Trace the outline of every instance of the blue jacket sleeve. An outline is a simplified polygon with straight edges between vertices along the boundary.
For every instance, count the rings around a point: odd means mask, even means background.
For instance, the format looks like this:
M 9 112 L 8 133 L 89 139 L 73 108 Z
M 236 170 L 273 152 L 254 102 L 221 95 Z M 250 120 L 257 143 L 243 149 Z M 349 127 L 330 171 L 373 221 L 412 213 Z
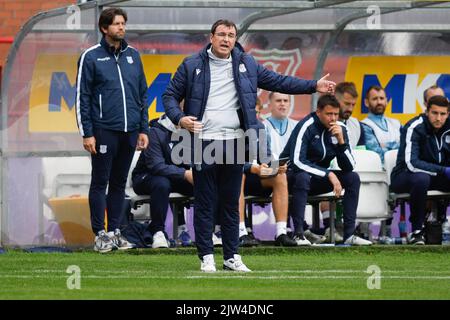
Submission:
M 353 171 L 355 166 L 355 161 L 351 152 L 351 149 L 349 145 L 349 140 L 347 132 L 345 128 L 346 127 L 342 127 L 345 143 L 342 145 L 338 145 L 337 148 L 337 152 L 336 156 L 338 164 L 342 171 L 346 172 Z
M 166 90 L 162 96 L 165 113 L 168 117 L 174 124 L 178 125 L 181 118 L 186 115 L 181 111 L 180 106 L 180 102 L 184 99 L 186 94 L 187 81 L 187 75 L 185 63 L 184 61 L 178 68 L 174 76 L 171 80 Z
M 78 61 L 77 88 L 76 96 L 77 122 L 80 134 L 85 138 L 93 136 L 93 127 L 91 117 L 92 99 L 94 84 L 93 86 L 94 78 L 94 68 L 92 60 L 88 54 L 83 53 Z
M 422 172 L 424 171 L 429 174 L 443 174 L 445 170 L 445 167 L 440 165 L 424 161 L 420 159 L 420 148 L 422 139 L 420 134 L 415 130 L 410 127 L 406 130 L 413 130 L 410 140 L 406 137 L 405 158 L 405 162 L 409 170 L 413 172 Z
M 140 56 L 139 59 L 141 67 L 139 79 L 139 90 L 141 105 L 141 112 L 140 133 L 147 133 L 147 135 L 149 130 L 148 119 L 148 114 L 147 95 L 147 83 L 141 59 L 140 60 Z
M 258 87 L 270 91 L 275 91 L 288 94 L 310 94 L 316 92 L 317 80 L 307 80 L 295 77 L 282 75 L 266 68 L 258 64 L 257 69 L 258 68 L 257 75 L 258 73 Z
M 149 171 L 151 175 L 156 176 L 162 176 L 166 177 L 170 179 L 184 179 L 185 169 L 169 163 L 166 160 L 163 155 L 163 146 L 165 142 L 160 140 L 157 134 L 157 129 L 149 129 L 149 145 L 144 152 L 145 160 L 145 164 Z

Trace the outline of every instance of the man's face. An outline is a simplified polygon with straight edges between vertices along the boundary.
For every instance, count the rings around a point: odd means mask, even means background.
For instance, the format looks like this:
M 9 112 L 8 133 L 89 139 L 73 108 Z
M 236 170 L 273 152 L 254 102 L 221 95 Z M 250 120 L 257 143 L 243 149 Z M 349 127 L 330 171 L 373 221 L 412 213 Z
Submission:
M 124 17 L 121 15 L 116 15 L 113 20 L 112 24 L 108 26 L 108 28 L 107 29 L 103 28 L 102 29 L 105 34 L 105 37 L 111 41 L 111 40 L 115 42 L 123 40 L 125 36 L 125 32 L 126 24 Z
M 290 104 L 290 96 L 286 94 L 278 93 L 274 93 L 271 98 L 269 102 L 269 107 L 271 112 L 271 116 L 276 119 L 282 120 L 288 117 L 289 110 Z
M 441 129 L 444 125 L 449 115 L 448 112 L 448 108 L 435 105 L 431 105 L 430 109 L 426 111 L 426 117 L 427 115 L 429 121 L 435 130 L 437 130 Z
M 228 27 L 224 25 L 219 25 L 216 29 L 214 34 L 210 34 L 210 41 L 212 45 L 212 49 L 215 56 L 219 58 L 225 59 L 229 57 L 231 52 L 235 45 L 237 35 L 234 26 Z
M 340 113 L 339 118 L 342 120 L 348 120 L 351 116 L 356 103 L 357 98 L 353 97 L 353 96 L 346 92 L 344 92 L 342 96 L 338 95 L 336 97 L 340 104 Z
M 317 109 L 316 112 L 317 115 L 324 127 L 329 128 L 336 123 L 336 122 L 339 118 L 339 108 L 334 107 L 330 105 L 326 105 L 323 109 Z
M 368 97 L 369 98 L 365 99 L 366 106 L 367 105 L 370 112 L 376 115 L 383 115 L 385 111 L 387 105 L 387 101 L 385 92 L 384 90 L 380 90 L 378 91 L 374 89 L 372 89 L 369 93 Z
M 429 89 L 426 94 L 426 99 L 425 103 L 427 100 L 428 102 L 431 97 L 436 96 L 438 95 L 443 96 L 445 95 L 442 89 L 440 88 L 435 88 L 433 89 Z
M 263 108 L 263 106 L 259 103 L 258 102 L 255 106 L 256 116 L 258 120 L 262 120 L 261 116 L 261 112 Z

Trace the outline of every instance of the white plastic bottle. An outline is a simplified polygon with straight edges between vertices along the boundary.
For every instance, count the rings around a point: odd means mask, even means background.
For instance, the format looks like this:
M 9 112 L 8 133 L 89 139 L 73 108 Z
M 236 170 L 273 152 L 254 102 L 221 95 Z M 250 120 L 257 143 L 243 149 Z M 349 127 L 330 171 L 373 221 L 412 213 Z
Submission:
M 450 224 L 448 220 L 446 220 L 442 225 L 442 245 L 450 245 Z

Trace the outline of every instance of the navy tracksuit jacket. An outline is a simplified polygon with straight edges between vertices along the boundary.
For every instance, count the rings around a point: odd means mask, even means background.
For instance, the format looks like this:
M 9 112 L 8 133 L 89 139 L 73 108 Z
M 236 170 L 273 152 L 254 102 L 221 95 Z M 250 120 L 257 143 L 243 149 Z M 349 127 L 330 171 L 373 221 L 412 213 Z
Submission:
M 345 125 L 342 124 L 345 142 L 343 145 L 339 145 L 336 137 L 332 136 L 326 127 L 324 127 L 314 111 L 298 123 L 291 135 L 285 148 L 279 157 L 289 157 L 291 161 L 290 169 L 288 173 L 290 192 L 293 196 L 292 209 L 292 215 L 296 234 L 303 234 L 303 227 L 304 215 L 308 194 L 314 195 L 329 192 L 334 189 L 328 179 L 330 162 L 336 157 L 340 170 L 333 171 L 337 176 L 345 190 L 343 202 L 344 210 L 344 241 L 354 233 L 355 226 L 356 212 L 358 204 L 360 183 L 358 174 L 353 171 L 355 163 L 351 151 Z

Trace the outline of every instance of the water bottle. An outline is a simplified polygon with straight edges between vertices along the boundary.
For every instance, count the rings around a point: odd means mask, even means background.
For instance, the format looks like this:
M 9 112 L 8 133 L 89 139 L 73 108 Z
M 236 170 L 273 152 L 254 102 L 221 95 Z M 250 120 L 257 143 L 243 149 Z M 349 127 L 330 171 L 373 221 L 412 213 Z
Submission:
M 398 245 L 400 245 L 407 244 L 407 240 L 406 237 L 394 237 L 396 238 L 392 238 L 392 243 Z
M 405 216 L 404 215 L 400 215 L 400 220 L 398 224 L 399 231 L 401 239 L 402 238 L 406 238 L 407 236 L 407 224 L 405 220 Z
M 393 244 L 393 239 L 387 236 L 381 236 L 378 241 L 379 245 L 380 244 L 390 245 Z
M 450 245 L 450 224 L 447 219 L 442 225 L 442 245 Z

